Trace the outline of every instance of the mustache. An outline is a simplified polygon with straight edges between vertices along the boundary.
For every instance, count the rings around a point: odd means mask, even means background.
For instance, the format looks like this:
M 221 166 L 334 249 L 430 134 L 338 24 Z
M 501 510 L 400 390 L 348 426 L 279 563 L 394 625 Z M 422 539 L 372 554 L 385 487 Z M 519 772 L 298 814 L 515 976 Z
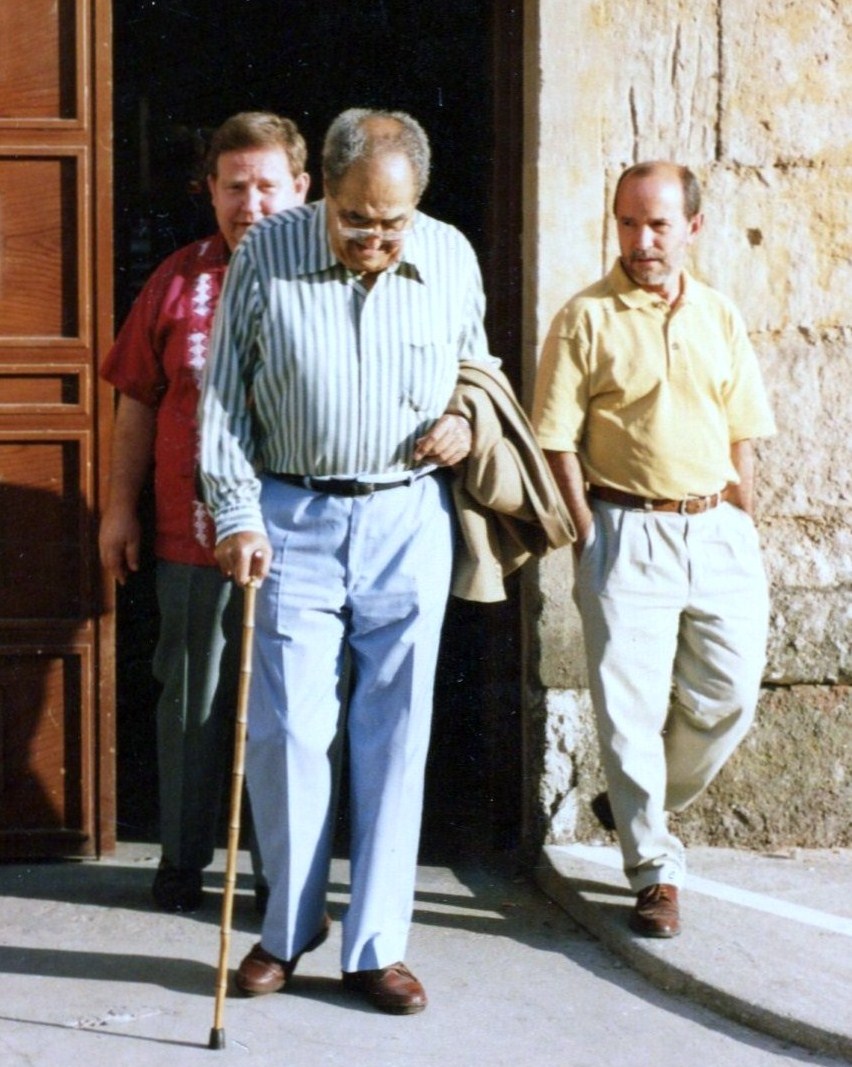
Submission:
M 642 261 L 646 262 L 650 260 L 656 262 L 663 262 L 664 258 L 662 255 L 640 251 L 632 251 L 629 257 L 629 263 L 636 263 Z

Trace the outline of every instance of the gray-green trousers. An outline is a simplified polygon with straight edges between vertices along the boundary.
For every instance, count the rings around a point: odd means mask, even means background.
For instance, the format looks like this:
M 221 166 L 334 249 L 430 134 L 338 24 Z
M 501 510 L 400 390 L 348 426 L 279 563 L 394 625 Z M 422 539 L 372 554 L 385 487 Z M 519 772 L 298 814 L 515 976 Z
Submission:
M 157 561 L 157 591 L 161 628 L 152 670 L 163 686 L 157 709 L 160 827 L 163 858 L 179 868 L 203 869 L 212 861 L 223 799 L 229 781 L 238 685 L 243 594 L 215 568 Z M 251 832 L 252 861 L 257 878 L 262 870 Z

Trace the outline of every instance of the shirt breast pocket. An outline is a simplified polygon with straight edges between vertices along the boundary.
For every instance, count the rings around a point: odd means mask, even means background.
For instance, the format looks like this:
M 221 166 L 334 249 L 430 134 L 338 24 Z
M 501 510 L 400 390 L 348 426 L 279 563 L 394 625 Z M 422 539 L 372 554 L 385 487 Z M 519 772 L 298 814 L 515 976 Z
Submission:
M 457 346 L 448 340 L 434 337 L 416 337 L 403 343 L 403 375 L 401 381 L 401 400 L 404 406 L 414 412 L 419 419 L 435 419 L 443 413 L 449 401 L 456 383 L 458 371 Z

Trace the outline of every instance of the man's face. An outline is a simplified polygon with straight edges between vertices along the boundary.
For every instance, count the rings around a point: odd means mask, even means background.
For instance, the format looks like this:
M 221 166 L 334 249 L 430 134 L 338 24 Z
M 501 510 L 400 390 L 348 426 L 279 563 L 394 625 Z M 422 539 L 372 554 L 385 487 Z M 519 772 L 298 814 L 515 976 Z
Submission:
M 684 211 L 683 190 L 680 178 L 676 171 L 661 170 L 648 175 L 628 178 L 619 190 L 616 211 L 617 226 L 622 265 L 631 279 L 642 288 L 663 294 L 671 303 L 680 294 L 681 274 L 685 265 L 688 247 L 698 235 L 703 223 L 702 214 L 687 220 Z
M 251 226 L 262 217 L 303 204 L 310 178 L 305 172 L 295 179 L 292 175 L 288 158 L 283 148 L 263 147 L 222 153 L 218 158 L 216 174 L 208 176 L 208 185 L 217 223 L 231 252 Z
M 404 238 L 400 239 L 401 232 L 409 230 L 417 203 L 417 191 L 414 171 L 407 157 L 401 154 L 389 154 L 353 164 L 340 181 L 334 196 L 326 189 L 328 232 L 333 253 L 347 268 L 357 273 L 375 274 L 385 270 L 400 259 Z

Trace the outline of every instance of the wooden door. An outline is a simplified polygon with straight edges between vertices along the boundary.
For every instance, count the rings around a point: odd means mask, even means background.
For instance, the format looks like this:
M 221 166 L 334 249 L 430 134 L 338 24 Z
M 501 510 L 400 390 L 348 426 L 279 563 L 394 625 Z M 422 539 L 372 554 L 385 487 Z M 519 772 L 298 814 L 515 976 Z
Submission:
M 93 855 L 114 847 L 112 614 L 96 560 L 96 512 L 111 420 L 110 393 L 98 384 L 96 363 L 111 334 L 112 262 L 110 4 L 103 0 L 0 0 L 0 858 Z

